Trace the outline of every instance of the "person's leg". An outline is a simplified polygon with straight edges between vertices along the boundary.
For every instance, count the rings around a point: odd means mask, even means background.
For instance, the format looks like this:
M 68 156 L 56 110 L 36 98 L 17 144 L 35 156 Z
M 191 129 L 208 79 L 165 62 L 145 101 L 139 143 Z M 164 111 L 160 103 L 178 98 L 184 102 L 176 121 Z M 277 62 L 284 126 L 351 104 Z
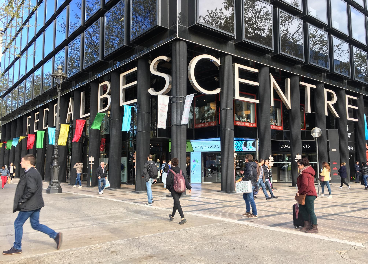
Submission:
M 349 185 L 346 180 L 346 178 L 343 178 L 343 183 L 349 187 Z
M 81 186 L 80 173 L 77 173 L 76 185 L 80 184 L 78 185 Z
M 246 206 L 246 213 L 250 213 L 250 203 L 248 198 L 248 194 L 247 193 L 243 193 L 243 198 L 245 202 Z M 253 197 L 253 193 L 251 193 L 252 198 Z
M 101 179 L 98 179 L 98 189 L 100 193 L 102 191 L 101 186 Z
M 363 178 L 365 187 L 368 187 L 367 185 L 367 181 L 368 175 L 364 175 Z
M 272 190 L 271 185 L 268 179 L 267 181 L 266 179 L 265 184 L 268 188 L 272 198 L 273 197 L 274 197 L 273 191 Z
M 325 181 L 321 181 L 321 194 L 324 195 L 324 191 Z
M 178 204 L 177 202 L 179 198 L 177 193 L 176 192 L 172 190 L 171 192 L 174 204 L 173 205 L 173 210 L 171 216 L 174 217 L 178 208 L 177 206 Z
M 148 204 L 152 204 L 152 195 L 151 184 L 152 184 L 150 180 L 146 182 L 147 193 L 148 199 Z
M 166 183 L 167 173 L 163 173 L 162 176 L 162 181 L 164 185 L 164 189 L 166 189 Z
M 266 189 L 265 185 L 262 179 L 259 180 L 259 181 L 262 188 L 264 194 L 266 198 L 269 198 L 269 196 Z
M 4 188 L 5 184 L 5 177 L 3 176 L 1 176 L 2 184 L 2 188 Z
M 53 230 L 46 226 L 39 223 L 39 221 L 40 209 L 34 211 L 33 212 L 30 216 L 30 220 L 32 228 L 36 230 L 46 234 L 50 236 L 48 237 L 55 239 L 57 235 L 57 233 Z
M 257 216 L 257 211 L 256 206 L 253 195 L 252 194 L 251 192 L 249 195 L 248 193 L 248 200 L 252 208 L 252 214 L 255 216 Z
M 179 194 L 178 195 L 178 207 L 177 205 L 178 211 L 182 219 L 185 218 L 184 215 L 180 202 L 181 193 Z
M 307 213 L 310 217 L 311 222 L 313 225 L 317 225 L 317 218 L 314 211 L 314 202 L 316 198 L 315 196 L 308 196 L 307 194 L 305 202 L 305 208 L 307 212 Z
M 343 187 L 344 179 L 345 178 L 341 178 L 341 183 L 340 188 L 342 188 Z
M 101 186 L 103 192 L 104 189 L 106 184 L 106 179 L 105 178 L 101 178 L 102 188 Z
M 328 189 L 329 193 L 330 196 L 331 194 L 331 189 L 330 185 L 328 181 L 323 182 L 325 183 Z
M 18 250 L 21 250 L 21 244 L 23 233 L 23 226 L 27 219 L 29 218 L 33 211 L 28 212 L 24 212 L 20 211 L 15 221 L 14 220 L 15 237 L 14 248 Z

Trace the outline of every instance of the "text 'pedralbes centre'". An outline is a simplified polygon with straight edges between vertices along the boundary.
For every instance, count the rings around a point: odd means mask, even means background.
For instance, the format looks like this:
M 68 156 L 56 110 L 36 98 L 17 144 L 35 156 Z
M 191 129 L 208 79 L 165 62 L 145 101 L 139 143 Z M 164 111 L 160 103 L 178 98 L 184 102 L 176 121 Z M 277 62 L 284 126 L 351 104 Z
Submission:
M 2 77 L 5 81 L 1 96 L 1 140 L 0 165 L 19 164 L 21 156 L 30 153 L 36 155 L 37 167 L 45 181 L 50 181 L 54 146 L 58 144 L 59 181 L 75 185 L 76 171 L 72 168 L 76 162 L 84 162 L 83 180 L 90 186 L 97 186 L 95 172 L 101 160 L 107 162 L 110 187 L 119 188 L 122 183 L 135 184 L 137 192 L 145 189 L 145 181 L 141 177 L 144 164 L 149 154 L 162 161 L 177 157 L 181 168 L 187 167 L 191 183 L 221 182 L 221 191 L 234 192 L 234 170 L 243 166 L 244 158 L 248 153 L 259 159 L 273 158 L 273 181 L 295 183 L 297 175 L 296 157 L 307 156 L 314 167 L 317 162 L 317 145 L 310 131 L 316 126 L 323 131 L 318 140 L 318 160 L 330 162 L 332 171 L 332 181 L 340 180 L 337 172 L 340 162 L 347 162 L 348 172 L 353 170 L 355 161 L 366 161 L 366 129 L 368 68 L 367 61 L 367 0 L 141 0 L 30 0 L 31 9 L 24 7 L 22 17 L 8 19 L 10 25 L 15 21 L 22 26 L 5 28 L 1 61 Z M 58 105 L 58 84 L 52 76 L 59 65 L 67 77 L 61 84 L 61 97 Z M 61 133 L 54 134 L 58 119 Z M 20 176 L 20 166 L 16 166 L 16 175 Z

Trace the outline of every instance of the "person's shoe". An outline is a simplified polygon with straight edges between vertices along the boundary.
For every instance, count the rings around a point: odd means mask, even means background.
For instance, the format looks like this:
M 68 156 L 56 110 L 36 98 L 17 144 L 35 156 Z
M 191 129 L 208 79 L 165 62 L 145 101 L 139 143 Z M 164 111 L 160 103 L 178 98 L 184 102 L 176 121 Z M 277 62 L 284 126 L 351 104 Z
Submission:
M 244 212 L 246 213 L 242 214 L 242 216 L 247 216 L 247 217 L 252 214 L 249 212 Z
M 366 186 L 364 190 L 368 190 L 368 186 L 367 188 Z
M 167 194 L 166 197 L 172 197 L 172 195 L 171 194 Z
M 103 190 L 101 192 L 103 195 Z
M 276 199 L 279 197 L 277 197 L 273 195 L 273 196 L 270 197 Z
M 102 193 L 103 192 L 99 192 L 100 196 Z
M 174 220 L 174 216 L 173 218 L 171 214 L 169 214 L 169 220 L 172 221 Z
M 324 194 L 321 194 L 321 197 L 324 197 Z
M 152 206 L 152 203 L 148 203 L 145 205 L 149 206 Z
M 332 197 L 332 195 L 329 195 L 328 198 L 331 199 Z
M 82 188 L 82 186 L 77 187 L 80 188 Z
M 253 214 L 251 214 L 247 217 L 252 218 L 258 218 L 258 216 Z
M 307 233 L 318 233 L 318 225 L 313 225 L 312 228 L 304 232 Z
M 342 186 L 338 187 L 341 189 L 342 189 Z
M 185 223 L 188 221 L 184 218 L 183 217 L 179 223 L 181 225 L 185 224 Z
M 310 229 L 310 222 L 308 221 L 304 221 L 304 225 L 300 230 L 301 232 L 305 232 Z
M 266 197 L 266 200 L 270 200 L 272 198 L 270 197 Z
M 254 199 L 256 199 L 258 197 L 254 195 Z
M 348 189 L 350 189 L 350 185 L 349 184 Z
M 73 188 L 76 188 L 76 185 L 73 185 Z
M 57 234 L 57 235 L 54 240 L 55 240 L 57 246 L 57 250 L 59 250 L 62 244 L 62 233 L 60 232 L 58 233 Z
M 22 252 L 22 250 L 15 249 L 13 246 L 12 248 L 6 251 L 3 251 L 3 255 L 8 255 L 21 254 Z

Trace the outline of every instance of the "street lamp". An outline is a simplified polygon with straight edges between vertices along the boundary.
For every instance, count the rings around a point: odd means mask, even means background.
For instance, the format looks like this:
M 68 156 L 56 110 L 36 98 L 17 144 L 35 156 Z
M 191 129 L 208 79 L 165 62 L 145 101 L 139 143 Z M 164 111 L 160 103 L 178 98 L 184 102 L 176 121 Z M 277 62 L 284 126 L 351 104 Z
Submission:
M 62 71 L 62 67 L 63 66 L 59 65 L 56 72 L 54 72 L 51 76 L 53 77 L 57 84 L 57 93 L 58 97 L 57 106 L 57 113 L 55 135 L 55 141 L 53 158 L 52 169 L 52 176 L 50 184 L 47 189 L 45 193 L 61 193 L 62 191 L 58 178 L 59 178 L 58 149 L 58 141 L 60 126 L 60 104 L 61 90 L 61 86 L 63 82 L 67 77 L 67 75 Z
M 311 130 L 311 133 L 314 138 L 316 143 L 317 159 L 317 171 L 318 175 L 317 173 L 318 189 L 318 194 L 319 196 L 320 188 L 319 171 L 319 164 L 318 147 L 318 143 L 317 139 L 322 135 L 322 130 L 320 128 L 316 127 Z

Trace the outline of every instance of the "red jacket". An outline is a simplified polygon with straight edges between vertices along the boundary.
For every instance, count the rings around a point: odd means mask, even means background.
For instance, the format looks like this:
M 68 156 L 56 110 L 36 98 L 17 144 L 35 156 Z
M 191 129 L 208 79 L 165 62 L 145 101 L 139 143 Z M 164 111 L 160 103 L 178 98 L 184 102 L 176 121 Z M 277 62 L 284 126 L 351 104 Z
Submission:
M 314 179 L 315 173 L 314 169 L 310 166 L 304 169 L 297 179 L 297 184 L 299 192 L 299 194 L 303 195 L 305 194 L 309 196 L 316 196 L 317 198 L 317 195 L 314 183 Z

